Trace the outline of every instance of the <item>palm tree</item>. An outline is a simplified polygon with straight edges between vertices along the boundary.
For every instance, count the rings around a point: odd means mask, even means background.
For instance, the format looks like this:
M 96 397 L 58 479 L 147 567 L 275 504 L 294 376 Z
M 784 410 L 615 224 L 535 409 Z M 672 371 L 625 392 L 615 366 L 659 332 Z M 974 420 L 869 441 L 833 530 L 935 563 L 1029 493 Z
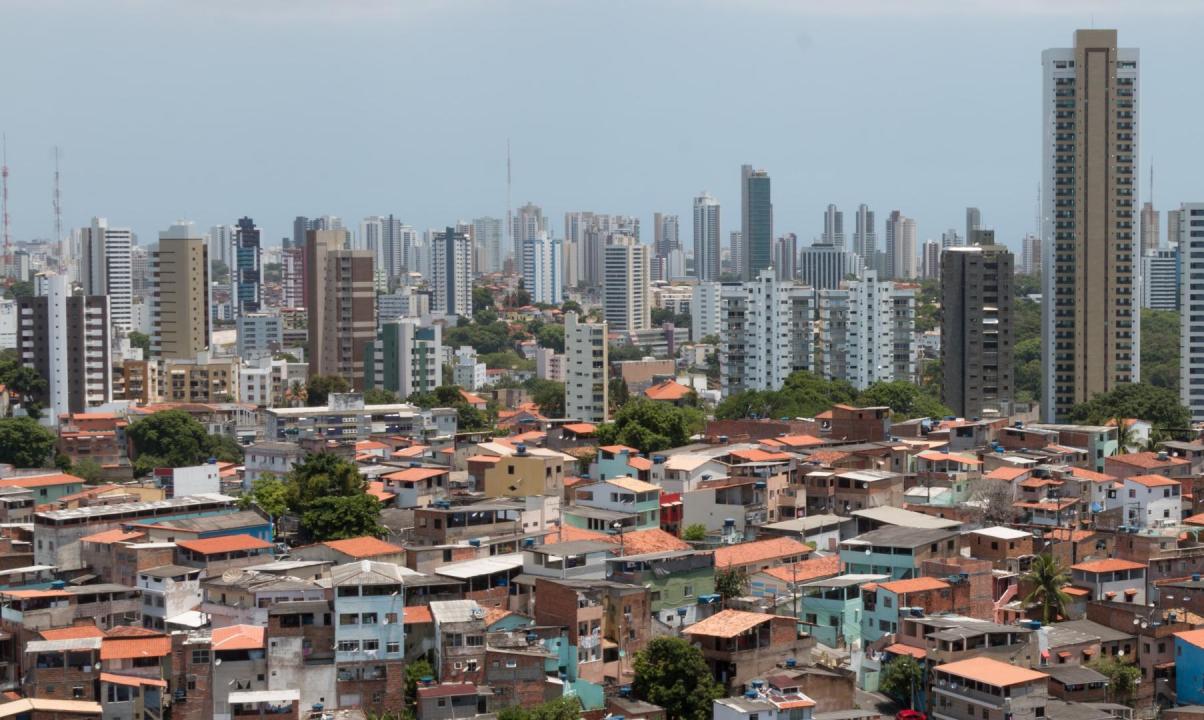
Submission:
M 285 399 L 291 408 L 301 406 L 306 402 L 307 396 L 307 389 L 305 385 L 299 381 L 294 381 L 290 387 L 285 392 Z
M 1063 589 L 1070 581 L 1065 569 L 1049 554 L 1042 554 L 1035 558 L 1029 571 L 1021 578 L 1033 588 L 1024 599 L 1025 604 L 1039 603 L 1042 608 L 1042 618 L 1044 623 L 1048 624 L 1065 614 L 1065 608 L 1070 599 Z

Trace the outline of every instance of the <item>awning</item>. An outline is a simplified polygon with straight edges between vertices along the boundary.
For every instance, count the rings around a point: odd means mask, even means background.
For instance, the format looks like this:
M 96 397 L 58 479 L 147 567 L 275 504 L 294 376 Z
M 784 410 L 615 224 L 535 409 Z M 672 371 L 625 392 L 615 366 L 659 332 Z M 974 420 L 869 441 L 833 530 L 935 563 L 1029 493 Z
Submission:
M 1126 596 L 1132 596 L 1137 594 L 1138 590 L 1134 588 L 1128 588 L 1123 591 Z
M 1061 658 L 1067 658 L 1071 657 L 1071 652 L 1067 651 L 1059 651 L 1057 655 Z
M 231 692 L 228 696 L 228 703 L 233 704 L 247 704 L 264 702 L 271 703 L 287 703 L 300 700 L 300 693 L 298 689 L 288 690 L 268 690 Z

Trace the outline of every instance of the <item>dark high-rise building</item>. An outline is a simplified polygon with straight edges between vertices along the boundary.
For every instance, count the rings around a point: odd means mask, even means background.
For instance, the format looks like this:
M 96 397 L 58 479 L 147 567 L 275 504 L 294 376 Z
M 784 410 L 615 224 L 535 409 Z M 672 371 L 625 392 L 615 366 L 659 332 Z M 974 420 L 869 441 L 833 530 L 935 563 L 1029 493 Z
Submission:
M 309 335 L 307 357 L 310 375 L 338 375 L 345 378 L 357 388 L 363 388 L 365 348 L 376 339 L 375 299 L 373 253 L 367 250 L 343 250 L 345 234 L 342 230 L 309 230 L 305 250 L 305 273 L 308 331 Z
M 1011 415 L 1014 389 L 1013 372 L 1012 299 L 1013 256 L 1005 246 L 993 245 L 993 232 L 975 229 L 975 237 L 992 243 L 944 249 L 941 255 L 941 300 L 942 316 L 941 355 L 943 371 L 942 401 L 962 417 L 995 417 Z
M 262 276 L 260 231 L 250 217 L 243 217 L 238 222 L 234 242 L 234 310 L 236 316 L 260 311 L 262 305 Z
M 742 207 L 741 242 L 741 257 L 737 259 L 739 272 L 744 280 L 748 281 L 756 278 L 761 270 L 773 266 L 773 218 L 770 177 L 765 170 L 754 170 L 751 165 L 743 165 L 741 177 Z

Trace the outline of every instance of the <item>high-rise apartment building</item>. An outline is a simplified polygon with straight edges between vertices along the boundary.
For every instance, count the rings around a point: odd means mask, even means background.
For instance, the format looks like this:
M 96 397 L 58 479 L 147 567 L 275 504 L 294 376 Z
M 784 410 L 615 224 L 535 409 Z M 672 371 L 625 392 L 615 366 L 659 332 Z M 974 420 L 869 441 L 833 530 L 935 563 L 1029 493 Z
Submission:
M 282 290 L 281 306 L 285 308 L 301 308 L 306 306 L 305 297 L 306 287 L 304 267 L 305 257 L 304 245 L 295 245 L 288 238 L 284 238 L 282 242 L 281 264 Z
M 472 318 L 472 284 L 471 263 L 472 249 L 469 235 L 452 227 L 447 227 L 444 231 L 433 233 L 431 252 L 432 297 L 431 310 L 433 314 L 452 315 L 468 318 Z
M 725 271 L 736 275 L 740 275 L 740 262 L 743 252 L 743 234 L 739 231 L 730 231 L 729 238 L 727 264 Z
M 609 421 L 608 387 L 609 383 L 608 336 L 607 323 L 580 323 L 576 312 L 567 312 L 565 316 L 565 347 L 566 351 L 565 384 L 565 413 L 568 418 L 593 423 Z
M 721 275 L 720 257 L 721 253 L 720 230 L 720 203 L 708 193 L 704 192 L 694 198 L 693 213 L 694 259 L 694 275 L 701 281 L 717 281 Z
M 516 262 L 521 262 L 523 243 L 530 239 L 535 239 L 539 233 L 548 231 L 548 222 L 540 207 L 529 202 L 517 210 L 514 215 L 512 229 L 513 234 L 512 243 L 512 253 Z
M 797 275 L 798 269 L 797 265 L 799 251 L 797 234 L 788 232 L 785 236 L 780 237 L 775 240 L 773 249 L 772 264 L 776 277 L 780 280 L 793 280 Z
M 236 317 L 245 313 L 256 313 L 262 308 L 262 285 L 263 279 L 261 259 L 261 232 L 250 217 L 244 217 L 238 220 L 234 243 L 234 253 L 232 269 L 234 277 L 234 309 Z
M 771 197 L 771 182 L 768 173 L 763 170 L 754 170 L 751 165 L 743 165 L 741 173 L 742 208 L 741 237 L 741 254 L 738 267 L 742 279 L 751 280 L 759 276 L 759 271 L 772 266 L 773 232 L 773 213 Z
M 1190 410 L 1193 422 L 1204 421 L 1204 275 L 1197 268 L 1204 265 L 1204 202 L 1183 204 L 1178 210 L 1172 211 L 1180 223 L 1177 230 L 1180 264 L 1180 401 Z
M 109 296 L 109 317 L 115 330 L 128 334 L 133 328 L 131 310 L 133 295 L 132 256 L 133 234 L 129 228 L 111 228 L 105 218 L 93 218 L 90 227 L 80 229 L 80 254 L 79 279 L 85 296 Z
M 558 305 L 562 302 L 563 281 L 561 275 L 563 267 L 561 240 L 550 237 L 548 231 L 540 231 L 535 239 L 525 241 L 523 246 L 522 273 L 525 287 L 534 303 Z
M 943 249 L 947 248 L 963 246 L 966 238 L 958 234 L 954 228 L 950 228 L 942 233 L 941 245 Z
M 885 248 L 887 267 L 886 275 L 888 278 L 911 279 L 915 277 L 916 241 L 916 229 L 914 220 L 905 216 L 900 211 L 896 210 L 891 212 L 885 227 Z
M 982 228 L 982 223 L 981 210 L 976 207 L 966 207 L 965 237 L 969 243 L 974 231 Z
M 946 249 L 941 255 L 941 358 L 943 371 L 942 401 L 960 417 L 972 418 L 1005 417 L 1011 414 L 1014 389 L 1013 370 L 1012 293 L 1013 256 L 1004 246 L 992 244 L 975 244 L 970 246 Z M 977 235 L 983 232 L 975 228 L 971 233 Z
M 798 277 L 802 283 L 815 289 L 836 289 L 847 276 L 854 275 L 861 269 L 855 256 L 838 246 L 824 243 L 818 243 L 800 250 L 798 257 Z
M 345 250 L 343 243 L 345 235 L 342 230 L 309 230 L 305 250 L 306 292 L 308 335 L 307 357 L 310 375 L 339 375 L 357 388 L 363 388 L 365 366 L 365 348 L 376 336 L 373 254 L 366 250 Z
M 811 288 L 788 281 L 779 281 L 767 267 L 760 271 L 755 280 L 741 283 L 725 283 L 721 286 L 720 327 L 720 368 L 721 392 L 724 397 L 747 390 L 779 390 L 790 374 L 796 371 L 813 369 L 811 323 L 815 306 L 815 292 Z
M 874 212 L 864 204 L 860 204 L 855 217 L 855 227 L 853 239 L 853 252 L 858 256 L 863 267 L 873 267 L 877 253 L 877 236 L 875 230 L 875 221 Z
M 405 318 L 382 322 L 376 340 L 369 345 L 364 362 L 366 375 L 364 379 L 364 389 L 378 388 L 394 392 L 403 399 L 415 393 L 430 393 L 442 384 L 442 359 L 443 351 L 440 325 L 423 326 L 418 319 Z
M 1042 418 L 1048 421 L 1062 420 L 1074 405 L 1140 378 L 1140 315 L 1137 304 L 1139 250 L 1135 233 L 1135 206 L 1138 195 L 1138 50 L 1118 47 L 1116 30 L 1077 30 L 1073 48 L 1047 50 L 1043 53 L 1044 83 L 1043 267 L 1042 338 Z
M 916 353 L 914 333 L 915 287 L 879 280 L 876 271 L 866 270 L 862 279 L 846 282 L 843 288 L 819 291 L 820 374 L 829 379 L 844 379 L 860 391 L 877 382 L 898 380 L 912 382 L 916 380 Z
M 721 283 L 712 281 L 696 283 L 691 290 L 690 310 L 691 320 L 691 341 L 699 342 L 708 337 L 719 337 L 722 330 L 721 325 Z
M 1026 275 L 1041 275 L 1043 258 L 1042 249 L 1042 242 L 1039 235 L 1027 234 L 1022 240 L 1022 250 L 1020 272 Z
M 1142 260 L 1142 308 L 1178 311 L 1180 306 L 1180 256 L 1178 248 L 1158 248 L 1145 251 Z
M 940 280 L 942 246 L 940 242 L 933 239 L 929 239 L 924 241 L 921 254 L 921 265 L 920 274 L 923 279 L 936 280 Z
M 504 258 L 504 249 L 502 241 L 504 233 L 504 224 L 502 219 L 491 217 L 482 217 L 473 219 L 473 239 L 476 246 L 479 259 L 477 265 L 479 272 L 484 273 L 500 272 L 503 268 Z
M 1140 237 L 1142 254 L 1160 248 L 1160 214 L 1154 207 L 1152 202 L 1145 202 L 1140 213 Z
M 603 291 L 604 316 L 609 327 L 615 331 L 628 333 L 648 329 L 651 324 L 651 306 L 649 294 L 650 279 L 649 266 L 649 247 L 640 244 L 634 237 L 616 236 L 605 248 L 605 261 Z
M 160 233 L 159 245 L 152 257 L 155 305 L 152 313 L 154 332 L 152 336 L 152 352 L 167 359 L 195 359 L 198 354 L 208 349 L 210 341 L 209 264 L 207 249 L 203 236 L 196 232 L 192 223 L 179 223 Z
M 44 405 L 46 414 L 55 424 L 62 414 L 84 411 L 113 401 L 111 377 L 109 299 L 102 295 L 73 295 L 67 276 L 44 272 L 35 277 L 35 295 L 18 298 L 17 354 L 22 365 L 35 369 L 47 382 L 45 393 L 35 399 Z
M 843 226 L 843 214 L 835 204 L 829 204 L 825 210 L 824 219 L 824 227 L 819 244 L 831 245 L 841 250 L 845 249 L 845 236 Z
M 654 216 L 654 241 L 653 245 L 654 259 L 654 280 L 669 280 L 668 261 L 672 252 L 681 248 L 679 228 L 679 216 L 667 214 L 656 212 Z

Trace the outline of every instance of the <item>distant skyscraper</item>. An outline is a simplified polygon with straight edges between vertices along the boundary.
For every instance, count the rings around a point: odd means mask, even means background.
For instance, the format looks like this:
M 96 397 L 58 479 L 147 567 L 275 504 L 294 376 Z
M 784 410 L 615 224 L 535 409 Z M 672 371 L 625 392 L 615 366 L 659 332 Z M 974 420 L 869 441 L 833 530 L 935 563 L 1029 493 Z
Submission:
M 596 423 L 606 422 L 609 418 L 609 395 L 608 328 L 605 322 L 596 324 L 579 322 L 576 312 L 567 312 L 565 316 L 565 412 L 567 417 L 585 422 Z
M 941 260 L 940 262 L 942 248 L 940 242 L 933 239 L 929 239 L 923 242 L 922 252 L 921 275 L 924 279 L 940 280 L 940 276 Z
M 1167 211 L 1167 244 L 1171 247 L 1181 247 L 1181 209 L 1173 209 Z
M 863 267 L 873 267 L 877 250 L 877 238 L 875 230 L 875 222 L 874 213 L 866 204 L 861 204 L 858 209 L 855 221 L 855 230 L 853 240 L 853 251 L 861 260 Z
M 521 263 L 523 243 L 528 240 L 537 238 L 539 232 L 548 230 L 547 220 L 544 216 L 541 207 L 529 202 L 517 210 L 514 215 L 513 224 L 512 252 L 517 264 Z
M 777 279 L 783 281 L 793 280 L 797 274 L 798 242 L 796 233 L 789 233 L 775 240 L 772 264 Z
M 454 315 L 467 318 L 472 318 L 471 245 L 468 235 L 449 226 L 443 231 L 434 233 L 431 249 L 431 272 L 433 276 L 431 310 L 433 314 Z
M 228 225 L 217 225 L 210 228 L 208 239 L 208 250 L 210 263 L 221 263 L 229 268 L 233 266 L 233 250 L 235 227 Z M 214 279 L 224 281 L 223 277 Z
M 1204 279 L 1199 272 L 1193 272 L 1191 268 L 1204 265 L 1204 202 L 1198 203 L 1184 203 L 1174 214 L 1179 223 L 1177 232 L 1180 257 L 1180 349 L 1180 401 L 1190 410 L 1193 422 L 1204 421 L 1204 345 L 1199 338 L 1204 329 L 1199 320 L 1204 314 Z
M 340 230 L 309 230 L 305 247 L 306 289 L 308 332 L 307 356 L 309 375 L 339 375 L 357 388 L 363 389 L 365 376 L 365 348 L 376 339 L 376 325 L 373 254 L 366 250 L 347 250 L 342 246 L 346 235 Z
M 886 273 L 889 278 L 910 279 L 915 278 L 916 240 L 916 229 L 914 220 L 902 215 L 900 211 L 894 210 L 890 215 L 886 224 L 885 248 L 887 269 Z
M 132 251 L 133 235 L 130 229 L 109 227 L 106 218 L 93 218 L 91 226 L 80 230 L 80 281 L 85 295 L 109 296 L 109 317 L 115 329 L 127 334 L 133 329 L 131 311 L 133 295 L 132 274 Z
M 963 246 L 966 241 L 966 237 L 960 236 L 954 228 L 950 228 L 942 233 L 941 243 L 942 249 Z
M 980 208 L 974 207 L 967 207 L 966 210 L 965 236 L 967 243 L 972 236 L 973 231 L 982 228 L 982 221 Z
M 155 270 L 155 306 L 153 313 L 152 349 L 156 355 L 171 359 L 195 359 L 198 354 L 208 349 L 210 342 L 209 262 L 204 238 L 196 231 L 191 223 L 180 223 L 160 233 L 159 249 L 154 253 L 153 262 Z
M 832 245 L 842 250 L 845 249 L 845 236 L 843 226 L 843 212 L 839 211 L 835 204 L 829 204 L 826 209 L 824 217 L 824 229 L 821 238 L 821 244 Z
M 305 299 L 305 289 L 306 285 L 304 268 L 305 256 L 304 245 L 295 245 L 287 238 L 283 238 L 282 247 L 282 292 L 281 305 L 285 308 L 302 308 L 306 306 Z
M 260 231 L 250 217 L 243 217 L 238 222 L 235 236 L 233 264 L 232 269 L 234 277 L 234 308 L 236 316 L 258 312 L 262 306 L 262 275 Z
M 804 284 L 817 290 L 837 288 L 846 276 L 857 273 L 861 268 L 855 264 L 858 262 L 851 253 L 831 244 L 818 243 L 809 247 L 802 248 L 798 256 L 798 277 Z
M 1180 261 L 1178 248 L 1159 248 L 1146 251 L 1142 258 L 1142 308 L 1178 311 L 1180 306 Z
M 525 241 L 523 246 L 522 273 L 525 287 L 534 303 L 558 305 L 562 302 L 562 240 L 549 237 L 548 231 L 541 231 L 535 239 Z
M 993 244 L 975 244 L 970 246 L 944 250 L 941 256 L 941 357 L 943 372 L 942 401 L 960 417 L 1006 417 L 1010 415 L 1014 389 L 1012 354 L 1012 291 L 1013 257 L 1006 247 Z M 977 237 L 983 232 L 975 227 L 970 233 Z
M 1021 273 L 1027 275 L 1041 275 L 1042 251 L 1041 244 L 1041 239 L 1039 235 L 1027 234 L 1022 241 L 1022 250 Z
M 811 321 L 814 312 L 815 292 L 811 288 L 779 280 L 766 268 L 759 272 L 756 280 L 740 283 L 723 283 L 720 290 L 720 349 L 719 353 L 721 390 L 724 397 L 747 390 L 773 390 L 781 388 L 790 373 L 801 370 L 810 371 L 813 367 Z
M 1042 342 L 1042 419 L 1061 421 L 1075 405 L 1140 378 L 1140 314 L 1137 307 L 1138 272 L 1133 202 L 1138 195 L 1138 50 L 1117 47 L 1116 30 L 1078 30 L 1073 48 L 1047 50 L 1043 53 L 1044 85 L 1043 263 Z
M 649 296 L 650 275 L 649 270 L 649 247 L 640 244 L 633 238 L 617 235 L 605 249 L 605 265 L 603 289 L 604 316 L 611 330 L 628 333 L 649 328 L 651 310 Z
M 1146 202 L 1143 206 L 1140 213 L 1140 236 L 1143 253 L 1152 250 L 1157 250 L 1160 246 L 1159 238 L 1160 222 L 1160 213 L 1154 209 L 1152 202 Z
M 481 217 L 473 220 L 473 238 L 478 250 L 481 260 L 478 264 L 479 271 L 483 273 L 499 272 L 503 269 L 504 257 L 504 250 L 502 240 L 504 233 L 504 224 L 501 219 L 490 217 Z
M 739 231 L 731 231 L 729 235 L 728 269 L 732 274 L 739 275 L 740 259 L 743 253 L 743 234 Z
M 702 281 L 718 280 L 721 274 L 720 257 L 721 253 L 720 232 L 720 206 L 718 201 L 708 193 L 704 192 L 694 199 L 693 231 L 694 235 L 694 262 L 695 276 Z
M 653 279 L 667 280 L 669 276 L 667 262 L 671 252 L 680 248 L 679 220 L 677 215 L 659 213 L 654 213 L 654 239 L 653 248 L 656 261 L 654 265 L 656 272 Z
M 754 170 L 751 165 L 743 165 L 741 178 L 742 204 L 741 246 L 742 255 L 738 262 L 742 279 L 751 280 L 757 277 L 760 270 L 772 266 L 773 230 L 773 213 L 771 197 L 771 183 L 769 175 L 763 170 Z

